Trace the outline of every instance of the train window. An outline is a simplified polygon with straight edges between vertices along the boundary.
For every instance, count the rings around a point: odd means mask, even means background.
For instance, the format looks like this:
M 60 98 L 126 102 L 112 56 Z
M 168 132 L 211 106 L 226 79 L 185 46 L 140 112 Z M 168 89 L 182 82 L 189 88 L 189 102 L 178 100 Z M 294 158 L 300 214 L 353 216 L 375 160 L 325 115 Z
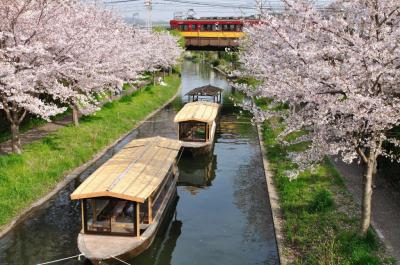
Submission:
M 193 24 L 192 23 L 191 28 L 194 32 L 196 30 L 196 26 L 197 25 Z
M 235 31 L 235 25 L 229 25 L 229 31 Z
M 215 25 L 208 24 L 204 24 L 204 26 L 203 24 L 201 28 L 203 32 L 204 31 L 212 31 L 213 29 L 213 25 L 215 28 Z
M 188 25 L 180 25 L 180 30 L 183 31 L 188 31 Z

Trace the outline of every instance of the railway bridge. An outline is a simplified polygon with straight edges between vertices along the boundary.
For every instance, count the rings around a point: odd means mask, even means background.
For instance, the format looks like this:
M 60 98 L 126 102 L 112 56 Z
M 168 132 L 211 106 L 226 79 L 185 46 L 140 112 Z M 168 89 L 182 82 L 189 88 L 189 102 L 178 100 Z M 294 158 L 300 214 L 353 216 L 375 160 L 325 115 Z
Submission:
M 228 48 L 234 49 L 238 47 L 238 39 L 244 36 L 243 29 L 244 25 L 248 24 L 250 25 L 259 23 L 259 20 L 253 16 L 249 17 L 204 17 L 197 19 L 193 18 L 181 19 L 175 19 L 170 21 L 170 26 L 172 30 L 177 30 L 185 39 L 185 43 L 187 50 L 199 50 L 222 51 Z

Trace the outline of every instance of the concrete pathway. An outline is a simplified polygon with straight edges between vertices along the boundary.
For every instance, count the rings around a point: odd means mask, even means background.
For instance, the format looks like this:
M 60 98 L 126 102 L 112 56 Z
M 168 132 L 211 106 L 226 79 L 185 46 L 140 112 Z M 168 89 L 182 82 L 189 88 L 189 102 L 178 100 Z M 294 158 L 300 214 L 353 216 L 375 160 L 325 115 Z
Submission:
M 22 146 L 24 145 L 43 138 L 51 133 L 55 132 L 61 128 L 68 126 L 72 123 L 72 115 L 66 115 L 60 119 L 52 122 L 47 123 L 43 125 L 33 128 L 27 132 L 21 133 L 20 137 Z M 136 85 L 138 86 L 130 88 L 132 89 L 125 90 L 120 94 L 112 96 L 111 98 L 102 103 L 102 105 L 108 102 L 120 99 L 122 97 L 125 95 L 128 95 L 145 86 L 151 83 L 150 81 L 144 81 Z M 0 155 L 11 153 L 12 149 L 11 148 L 11 140 L 9 140 L 4 142 L 0 143 Z
M 398 264 L 400 264 L 400 191 L 395 189 L 393 186 L 382 177 L 379 177 L 379 171 L 375 181 L 376 188 L 373 189 L 372 214 L 372 224 L 375 229 L 387 248 L 388 254 L 393 256 L 398 260 Z M 340 174 L 344 177 L 347 188 L 353 195 L 356 201 L 361 205 L 362 191 L 362 187 L 363 165 L 352 164 L 348 165 L 340 161 L 333 161 Z
M 21 133 L 20 137 L 22 146 L 23 146 L 28 143 L 38 140 L 46 136 L 51 133 L 56 131 L 72 123 L 72 117 L 71 115 L 67 115 L 62 118 L 62 119 L 47 123 L 41 126 L 36 127 L 24 133 Z M 0 154 L 4 154 L 11 153 L 12 149 L 11 148 L 11 140 L 10 140 L 0 143 Z

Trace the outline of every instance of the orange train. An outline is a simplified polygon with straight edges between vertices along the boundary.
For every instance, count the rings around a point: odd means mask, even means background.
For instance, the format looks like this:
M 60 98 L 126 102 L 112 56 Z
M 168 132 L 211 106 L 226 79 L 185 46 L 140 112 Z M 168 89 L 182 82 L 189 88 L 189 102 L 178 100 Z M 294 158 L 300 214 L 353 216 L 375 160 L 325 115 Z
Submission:
M 178 30 L 185 39 L 187 49 L 211 49 L 222 50 L 228 47 L 235 47 L 238 45 L 236 40 L 244 35 L 243 30 L 244 25 L 250 25 L 257 24 L 261 21 L 253 16 L 251 17 L 205 17 L 198 19 L 191 18 L 187 19 L 175 19 L 170 21 L 170 26 L 172 30 Z

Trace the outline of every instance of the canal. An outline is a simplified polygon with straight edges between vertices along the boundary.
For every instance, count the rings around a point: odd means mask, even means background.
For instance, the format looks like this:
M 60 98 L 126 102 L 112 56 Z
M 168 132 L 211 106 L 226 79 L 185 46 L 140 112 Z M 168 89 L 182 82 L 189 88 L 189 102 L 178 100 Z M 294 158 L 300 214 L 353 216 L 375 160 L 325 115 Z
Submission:
M 0 240 L 0 265 L 15 265 L 36 264 L 79 254 L 76 241 L 81 226 L 79 206 L 75 202 L 71 202 L 69 196 L 79 183 L 132 139 L 159 135 L 176 139 L 176 128 L 173 121 L 175 115 L 185 102 L 185 94 L 193 88 L 210 84 L 224 89 L 222 113 L 213 154 L 196 157 L 182 157 L 179 164 L 180 174 L 180 182 L 177 189 L 178 199 L 172 206 L 152 246 L 137 258 L 127 261 L 131 264 L 146 265 L 226 265 L 266 265 L 279 264 L 272 219 L 271 215 L 256 128 L 250 122 L 232 102 L 231 98 L 234 94 L 223 76 L 214 71 L 206 64 L 196 64 L 186 60 L 182 67 L 182 84 L 181 95 L 170 105 L 130 134 L 120 143 L 46 204 Z M 84 264 L 75 259 L 53 264 Z

